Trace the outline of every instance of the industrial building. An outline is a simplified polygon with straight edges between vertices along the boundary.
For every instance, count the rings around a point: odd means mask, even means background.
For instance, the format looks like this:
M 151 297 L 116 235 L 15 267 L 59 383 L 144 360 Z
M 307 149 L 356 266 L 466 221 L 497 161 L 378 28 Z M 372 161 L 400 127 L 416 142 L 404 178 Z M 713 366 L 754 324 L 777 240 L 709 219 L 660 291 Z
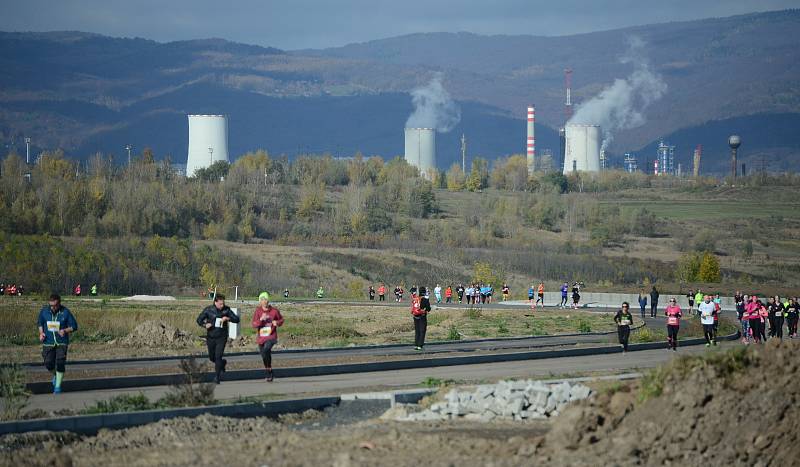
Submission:
M 229 161 L 228 148 L 228 132 L 227 117 L 223 115 L 188 115 L 188 125 L 189 131 L 186 176 L 193 176 L 198 169 L 206 168 L 218 161 Z
M 631 173 L 635 173 L 638 169 L 638 161 L 636 155 L 631 153 L 624 153 L 624 167 L 626 172 Z
M 575 171 L 594 172 L 600 172 L 600 152 L 601 148 L 600 129 L 599 125 L 569 124 L 565 128 L 565 152 L 563 173 L 568 174 Z
M 674 153 L 675 149 L 675 145 L 670 145 L 662 140 L 659 143 L 657 150 L 657 157 L 654 163 L 654 175 L 675 175 Z
M 435 134 L 436 132 L 434 128 L 405 128 L 405 158 L 406 162 L 418 168 L 421 175 L 429 179 L 436 169 L 436 157 Z

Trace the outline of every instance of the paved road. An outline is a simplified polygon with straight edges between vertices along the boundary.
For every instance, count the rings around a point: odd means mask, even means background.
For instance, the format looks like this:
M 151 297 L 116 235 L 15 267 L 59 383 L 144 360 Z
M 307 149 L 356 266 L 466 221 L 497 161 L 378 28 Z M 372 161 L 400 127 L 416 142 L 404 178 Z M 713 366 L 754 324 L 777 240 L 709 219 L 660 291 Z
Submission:
M 271 383 L 260 381 L 246 381 L 224 382 L 216 388 L 216 399 L 231 399 L 268 394 L 279 395 L 283 398 L 301 397 L 311 394 L 337 394 L 379 389 L 395 389 L 417 385 L 428 377 L 469 381 L 489 380 L 512 377 L 517 378 L 538 377 L 596 371 L 625 371 L 656 366 L 680 355 L 706 352 L 705 346 L 680 348 L 677 353 L 663 349 L 632 352 L 621 354 L 559 358 L 530 361 L 456 366 L 353 374 L 281 379 Z M 32 396 L 29 407 L 47 410 L 57 410 L 62 408 L 79 409 L 96 402 L 121 394 L 135 394 L 141 392 L 152 400 L 162 397 L 170 388 L 162 386 L 125 390 L 106 390 Z

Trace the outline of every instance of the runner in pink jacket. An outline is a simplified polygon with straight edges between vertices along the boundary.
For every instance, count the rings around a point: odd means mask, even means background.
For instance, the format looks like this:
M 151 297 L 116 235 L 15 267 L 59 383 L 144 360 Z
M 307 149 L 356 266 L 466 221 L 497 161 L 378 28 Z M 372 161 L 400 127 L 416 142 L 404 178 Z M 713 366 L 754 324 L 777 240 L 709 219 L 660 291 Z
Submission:
M 668 347 L 675 351 L 677 350 L 678 333 L 680 325 L 680 319 L 682 316 L 681 310 L 677 303 L 675 298 L 671 298 L 667 307 L 666 306 L 665 314 L 667 323 L 668 341 Z
M 262 292 L 259 296 L 260 305 L 255 310 L 252 322 L 252 327 L 256 329 L 258 346 L 266 371 L 266 381 L 269 382 L 273 381 L 272 361 L 271 352 L 272 348 L 277 342 L 277 328 L 283 325 L 284 320 L 278 309 L 269 304 L 270 299 L 268 292 Z

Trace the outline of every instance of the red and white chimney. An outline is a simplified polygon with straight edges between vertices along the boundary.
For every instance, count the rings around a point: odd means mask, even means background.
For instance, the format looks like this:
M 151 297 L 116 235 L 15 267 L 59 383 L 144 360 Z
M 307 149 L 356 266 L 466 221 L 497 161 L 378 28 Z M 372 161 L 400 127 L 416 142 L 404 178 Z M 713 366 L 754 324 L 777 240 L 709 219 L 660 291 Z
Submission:
M 527 142 L 526 147 L 527 165 L 529 174 L 533 173 L 535 166 L 535 109 L 533 105 L 527 107 Z

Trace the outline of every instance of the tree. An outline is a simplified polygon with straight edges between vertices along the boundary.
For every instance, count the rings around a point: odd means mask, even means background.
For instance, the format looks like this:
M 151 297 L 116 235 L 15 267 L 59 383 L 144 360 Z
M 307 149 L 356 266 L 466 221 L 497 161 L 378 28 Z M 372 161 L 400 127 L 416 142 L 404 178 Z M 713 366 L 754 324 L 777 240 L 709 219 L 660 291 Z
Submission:
M 710 283 L 715 283 L 721 281 L 721 274 L 719 261 L 717 257 L 710 252 L 705 252 L 703 256 L 698 275 L 698 279 L 703 282 Z
M 486 284 L 490 284 L 496 287 L 504 281 L 504 275 L 503 271 L 493 269 L 491 264 L 483 262 L 476 262 L 473 266 L 473 282 Z
M 676 277 L 683 282 L 694 282 L 698 280 L 702 259 L 700 255 L 696 253 L 687 253 L 682 255 L 678 262 L 676 273 Z
M 472 166 L 470 174 L 466 181 L 466 188 L 471 191 L 478 191 L 487 187 L 489 173 L 488 170 L 488 162 L 484 159 L 477 157 L 472 161 Z
M 451 165 L 446 174 L 446 181 L 447 189 L 451 191 L 459 191 L 463 190 L 465 186 L 466 176 L 459 164 L 455 163 Z
M 227 175 L 231 165 L 226 161 L 220 159 L 208 167 L 195 170 L 194 178 L 208 182 L 217 182 Z
M 643 207 L 634 215 L 632 229 L 635 234 L 647 237 L 653 237 L 656 233 L 657 220 L 656 215 Z

